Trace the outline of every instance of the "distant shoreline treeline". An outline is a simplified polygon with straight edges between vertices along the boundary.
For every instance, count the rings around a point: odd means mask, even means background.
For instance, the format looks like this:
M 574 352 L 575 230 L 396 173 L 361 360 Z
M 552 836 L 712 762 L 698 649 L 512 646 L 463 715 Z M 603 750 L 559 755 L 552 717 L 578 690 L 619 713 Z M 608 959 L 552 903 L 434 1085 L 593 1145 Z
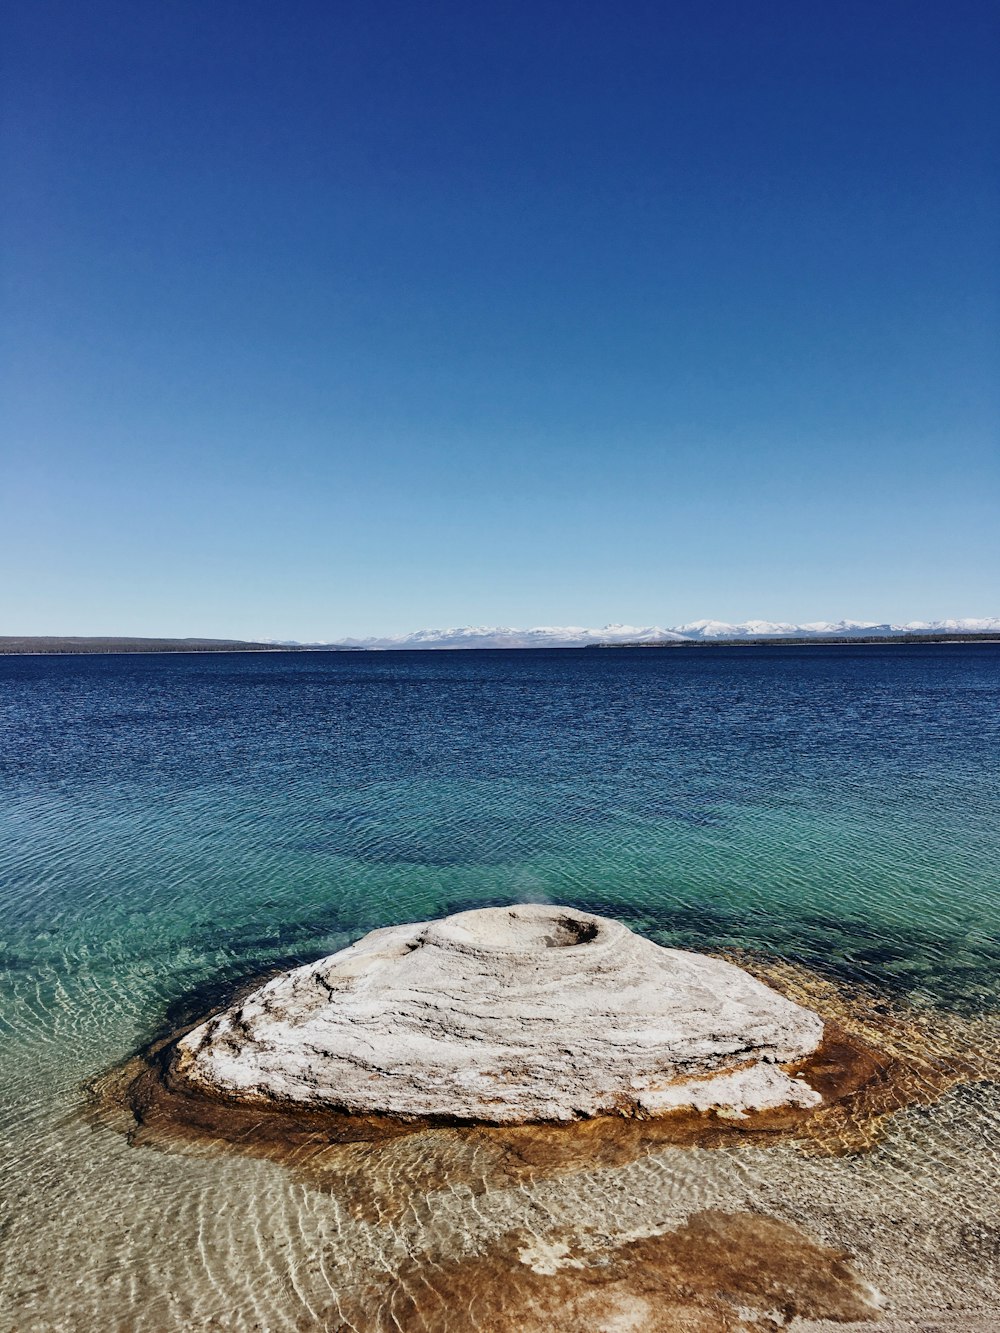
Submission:
M 192 653 L 274 653 L 423 651 L 428 652 L 457 651 L 553 651 L 552 647 L 541 646 L 523 648 L 365 649 L 334 644 L 312 645 L 277 644 L 235 640 L 30 636 L 0 636 L 0 655 L 44 655 Z M 953 643 L 1000 643 L 997 633 L 943 632 L 932 633 L 903 633 L 894 635 L 789 637 L 772 636 L 751 638 L 672 640 L 584 645 L 585 649 L 644 649 L 784 646 L 930 644 Z
M 0 654 L 50 655 L 87 654 L 208 652 L 262 652 L 295 650 L 280 645 L 233 640 L 102 637 L 8 636 L 0 636 Z

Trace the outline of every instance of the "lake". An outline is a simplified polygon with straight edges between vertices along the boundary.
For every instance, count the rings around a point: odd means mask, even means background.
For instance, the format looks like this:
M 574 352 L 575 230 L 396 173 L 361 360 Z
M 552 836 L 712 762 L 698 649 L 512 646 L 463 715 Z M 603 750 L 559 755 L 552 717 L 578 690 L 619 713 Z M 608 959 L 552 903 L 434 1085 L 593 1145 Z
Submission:
M 372 928 L 493 904 L 549 900 L 613 916 L 664 945 L 741 954 L 919 1020 L 932 1041 L 994 1059 L 1000 990 L 1000 645 L 888 645 L 600 650 L 0 657 L 0 1132 L 3 1142 L 0 1325 L 4 1330 L 237 1330 L 493 1328 L 484 1314 L 435 1303 L 435 1273 L 457 1259 L 480 1258 L 513 1234 L 546 1238 L 555 1226 L 639 1232 L 702 1209 L 758 1209 L 843 1250 L 885 1301 L 885 1320 L 934 1317 L 957 1330 L 1000 1309 L 995 1195 L 1000 1154 L 1000 1095 L 995 1081 L 972 1077 L 890 1118 L 870 1150 L 810 1156 L 793 1146 L 648 1151 L 632 1160 L 512 1179 L 472 1169 L 473 1149 L 451 1147 L 428 1179 L 434 1144 L 417 1136 L 374 1157 L 345 1152 L 324 1180 L 223 1148 L 143 1146 L 92 1114 L 92 1083 L 151 1039 L 213 1007 L 239 982 L 338 949 Z M 415 1273 L 429 1294 L 412 1297 Z

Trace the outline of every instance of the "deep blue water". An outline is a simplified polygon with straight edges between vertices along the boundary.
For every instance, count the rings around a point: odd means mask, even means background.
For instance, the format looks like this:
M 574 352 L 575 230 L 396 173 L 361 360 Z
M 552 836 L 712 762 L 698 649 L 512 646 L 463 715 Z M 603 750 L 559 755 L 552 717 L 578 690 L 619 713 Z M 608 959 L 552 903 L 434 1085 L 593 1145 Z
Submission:
M 1000 831 L 1000 648 L 982 645 L 564 651 L 0 658 L 3 803 L 0 879 L 6 934 L 0 964 L 50 977 L 76 956 L 97 967 L 142 957 L 159 971 L 157 997 L 213 975 L 313 953 L 377 925 L 508 899 L 547 897 L 617 914 L 662 939 L 704 946 L 733 942 L 801 957 L 953 1004 L 976 1005 L 987 997 L 996 968 Z

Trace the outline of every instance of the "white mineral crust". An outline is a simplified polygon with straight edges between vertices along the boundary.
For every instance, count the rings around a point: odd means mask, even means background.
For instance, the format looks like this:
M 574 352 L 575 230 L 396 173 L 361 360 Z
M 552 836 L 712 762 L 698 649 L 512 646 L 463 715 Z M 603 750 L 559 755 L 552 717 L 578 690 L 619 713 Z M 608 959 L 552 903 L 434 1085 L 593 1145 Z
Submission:
M 824 1034 L 822 1020 L 726 961 L 656 945 L 612 920 L 565 908 L 534 904 L 463 912 L 443 919 L 372 931 L 349 948 L 273 978 L 244 999 L 189 1032 L 178 1044 L 174 1073 L 203 1090 L 243 1101 L 409 1117 L 445 1117 L 506 1124 L 569 1120 L 605 1113 L 652 1116 L 685 1107 L 739 1116 L 751 1110 L 818 1104 L 817 1092 L 779 1067 L 815 1052 Z

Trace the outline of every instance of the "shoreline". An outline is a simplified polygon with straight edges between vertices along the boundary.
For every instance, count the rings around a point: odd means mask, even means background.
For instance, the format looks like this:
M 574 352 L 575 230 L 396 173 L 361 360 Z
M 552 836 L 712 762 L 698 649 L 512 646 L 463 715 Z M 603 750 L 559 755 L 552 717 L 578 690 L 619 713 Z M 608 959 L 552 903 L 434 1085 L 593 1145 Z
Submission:
M 327 654 L 375 655 L 400 654 L 586 652 L 593 651 L 738 648 L 761 648 L 848 647 L 871 648 L 902 646 L 1000 645 L 1000 637 L 992 633 L 963 635 L 941 634 L 856 637 L 845 636 L 788 638 L 779 637 L 673 640 L 639 642 L 491 647 L 486 646 L 405 648 L 366 648 L 336 645 L 272 645 L 228 643 L 224 647 L 170 646 L 171 640 L 158 640 L 156 647 L 6 647 L 9 642 L 37 643 L 46 636 L 0 636 L 0 657 L 77 657 L 142 656 L 312 655 Z M 97 645 L 114 641 L 96 639 L 79 641 Z

